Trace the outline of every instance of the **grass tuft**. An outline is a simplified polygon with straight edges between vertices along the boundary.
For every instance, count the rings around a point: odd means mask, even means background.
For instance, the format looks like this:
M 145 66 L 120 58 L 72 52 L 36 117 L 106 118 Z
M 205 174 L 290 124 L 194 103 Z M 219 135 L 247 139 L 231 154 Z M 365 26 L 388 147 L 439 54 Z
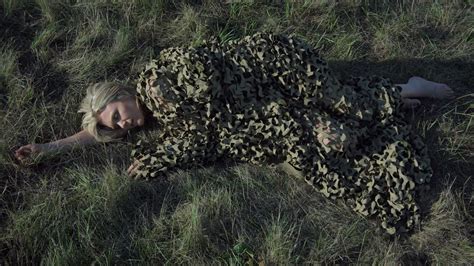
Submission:
M 18 52 L 12 49 L 11 45 L 2 45 L 0 48 L 0 106 L 5 106 L 8 100 L 8 93 L 15 84 L 17 79 L 18 68 L 18 64 L 17 62 L 19 57 Z
M 469 224 L 472 224 L 472 217 L 466 216 L 464 202 L 461 195 L 453 192 L 451 184 L 441 193 L 438 200 L 432 205 L 429 219 L 427 219 L 428 222 L 424 225 L 423 230 L 412 237 L 413 241 L 421 251 L 431 257 L 434 264 L 455 264 L 459 265 L 468 264 L 474 259 L 474 247 L 472 241 L 469 237 Z
M 196 7 L 186 4 L 180 5 L 180 8 L 177 17 L 171 21 L 167 26 L 168 34 L 166 34 L 172 38 L 167 39 L 168 43 L 172 44 L 179 46 L 189 45 L 194 46 L 199 45 L 204 39 L 207 35 L 207 26 L 204 21 L 200 13 Z
M 20 9 L 24 7 L 26 4 L 24 0 L 2 0 L 0 3 L 0 7 L 1 7 L 4 14 L 7 17 L 11 16 L 15 11 Z
M 285 221 L 280 220 L 279 216 L 268 225 L 266 225 L 268 232 L 265 234 L 264 239 L 263 247 L 264 251 L 264 256 L 266 263 L 282 265 L 283 264 L 290 264 L 291 254 L 293 250 L 294 235 L 296 230 L 295 225 L 291 225 L 291 222 Z

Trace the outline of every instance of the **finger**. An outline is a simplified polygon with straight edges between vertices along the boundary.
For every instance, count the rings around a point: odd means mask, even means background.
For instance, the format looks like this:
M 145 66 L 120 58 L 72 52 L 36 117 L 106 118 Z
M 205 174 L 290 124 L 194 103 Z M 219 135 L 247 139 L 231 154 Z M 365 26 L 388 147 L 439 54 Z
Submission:
M 20 151 L 18 151 L 15 153 L 15 157 L 20 160 L 23 160 L 27 155 L 28 157 L 29 152 L 24 150 Z
M 134 161 L 129 167 L 127 170 L 127 173 L 130 174 L 136 170 L 136 168 L 138 168 L 139 163 L 138 161 Z
M 137 160 L 136 164 L 132 170 L 133 174 L 135 174 L 140 168 L 143 164 L 142 162 L 138 161 Z
M 31 151 L 31 148 L 27 146 L 23 146 L 16 150 L 17 153 L 21 154 L 25 152 Z
M 132 168 L 128 173 L 128 175 L 132 177 L 133 176 L 136 174 L 137 168 Z
M 135 168 L 130 169 L 127 173 L 127 174 L 131 176 L 135 174 L 133 173 L 135 173 L 137 169 Z
M 22 150 L 19 154 L 22 156 L 29 156 L 27 155 L 31 154 L 31 150 L 27 149 L 28 150 Z
M 135 167 L 138 163 L 138 161 L 135 161 L 131 164 L 130 165 L 128 168 L 128 170 L 130 170 Z
M 20 162 L 24 162 L 25 161 L 27 157 L 22 155 L 18 155 L 14 157 Z
M 33 153 L 34 152 L 30 149 L 25 149 L 19 152 L 20 157 L 21 156 L 24 157 L 28 157 L 32 155 Z
M 140 165 L 137 161 L 136 166 L 135 164 L 132 170 L 132 173 L 135 173 L 139 168 Z

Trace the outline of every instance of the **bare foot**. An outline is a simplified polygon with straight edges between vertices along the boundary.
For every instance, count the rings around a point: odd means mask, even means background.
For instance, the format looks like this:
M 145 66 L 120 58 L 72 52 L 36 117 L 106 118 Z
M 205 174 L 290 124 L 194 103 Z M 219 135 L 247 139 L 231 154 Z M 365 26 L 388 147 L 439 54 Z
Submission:
M 413 109 L 421 105 L 421 101 L 417 99 L 403 98 L 402 99 L 403 103 L 402 108 L 405 109 Z
M 406 98 L 423 98 L 421 97 L 430 98 L 443 99 L 448 98 L 453 98 L 453 93 L 452 89 L 445 84 L 441 83 L 437 83 L 432 81 L 429 81 L 420 77 L 415 76 L 410 78 L 405 86 L 406 90 L 403 96 Z

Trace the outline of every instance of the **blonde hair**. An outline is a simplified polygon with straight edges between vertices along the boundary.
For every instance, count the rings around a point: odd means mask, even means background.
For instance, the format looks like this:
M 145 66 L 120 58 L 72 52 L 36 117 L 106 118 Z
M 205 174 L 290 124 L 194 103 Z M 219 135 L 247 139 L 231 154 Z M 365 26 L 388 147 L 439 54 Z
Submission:
M 106 107 L 110 103 L 123 98 L 136 95 L 135 89 L 126 85 L 114 82 L 100 82 L 90 85 L 87 89 L 87 93 L 80 106 L 78 113 L 84 113 L 82 121 L 82 128 L 90 133 L 98 142 L 108 142 L 116 140 L 124 133 L 120 130 L 114 130 L 99 124 L 99 119 L 98 118 L 100 114 Z

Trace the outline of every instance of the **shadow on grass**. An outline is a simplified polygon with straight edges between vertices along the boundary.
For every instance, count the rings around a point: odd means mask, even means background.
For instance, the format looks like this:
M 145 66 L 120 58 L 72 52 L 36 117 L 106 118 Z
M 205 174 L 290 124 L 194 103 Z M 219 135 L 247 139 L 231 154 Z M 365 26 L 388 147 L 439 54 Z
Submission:
M 378 75 L 388 77 L 395 83 L 404 83 L 412 76 L 420 76 L 437 82 L 446 83 L 452 88 L 458 96 L 473 92 L 471 87 L 474 81 L 474 77 L 472 74 L 474 71 L 474 62 L 467 58 L 455 58 L 451 60 L 421 59 L 396 59 L 377 62 L 373 62 L 365 60 L 344 61 L 336 60 L 328 60 L 328 64 L 332 69 L 334 73 L 342 78 L 346 78 L 351 75 L 355 76 Z

